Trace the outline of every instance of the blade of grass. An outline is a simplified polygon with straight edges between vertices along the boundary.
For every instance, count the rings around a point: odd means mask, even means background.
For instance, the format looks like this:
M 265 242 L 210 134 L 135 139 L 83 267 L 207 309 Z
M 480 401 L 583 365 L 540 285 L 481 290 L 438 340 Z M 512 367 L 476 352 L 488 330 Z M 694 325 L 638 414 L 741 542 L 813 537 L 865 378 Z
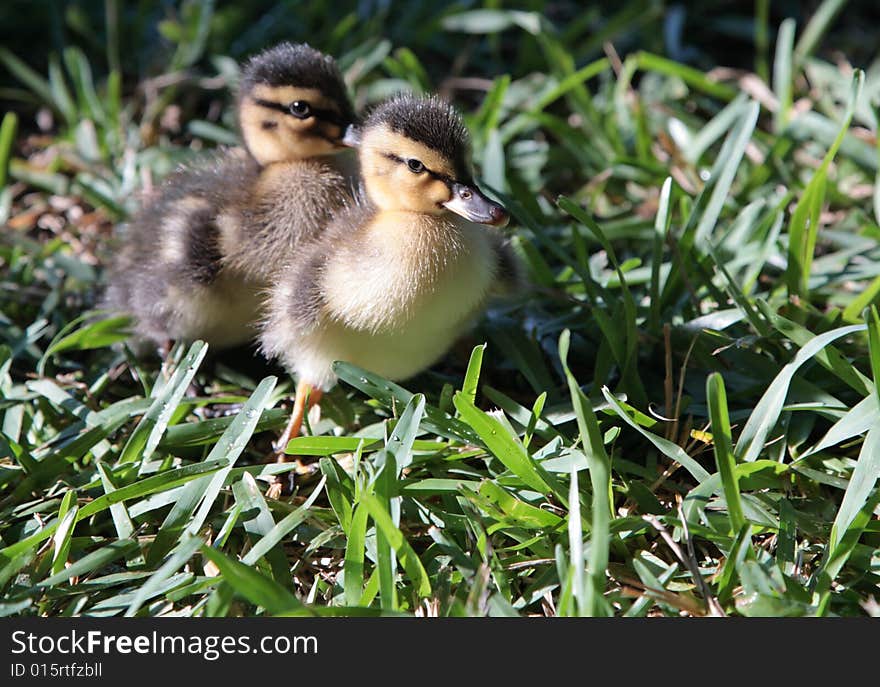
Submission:
M 571 568 L 573 575 L 572 581 L 573 595 L 578 611 L 578 615 L 583 616 L 588 614 L 590 610 L 588 603 L 589 596 L 587 592 L 584 575 L 585 571 L 583 544 L 583 536 L 577 470 L 573 467 L 570 474 L 568 525 L 569 549 Z
M 874 488 L 880 475 L 880 431 L 875 427 L 868 432 L 858 458 L 856 465 L 833 524 L 829 540 L 822 563 L 814 578 L 820 614 L 824 614 L 828 607 L 831 586 L 849 557 L 862 532 L 873 515 L 873 511 L 880 497 Z
M 706 389 L 713 439 L 713 448 L 718 472 L 721 478 L 732 532 L 739 532 L 745 524 L 741 501 L 740 489 L 736 473 L 731 441 L 731 431 L 725 386 L 720 373 L 713 373 L 707 378 Z
M 354 606 L 359 604 L 364 592 L 364 574 L 365 542 L 367 523 L 369 513 L 366 506 L 358 504 L 354 509 L 346 543 L 343 568 L 344 572 L 344 596 L 347 605 Z
M 127 539 L 133 535 L 135 529 L 124 503 L 120 502 L 110 506 L 111 516 L 113 520 L 118 539 Z M 97 462 L 96 467 L 100 475 L 105 494 L 109 494 L 115 491 L 116 487 L 113 483 L 112 479 L 103 463 Z
M 565 373 L 577 420 L 581 441 L 588 463 L 593 492 L 590 549 L 589 554 L 589 578 L 586 590 L 584 613 L 591 617 L 607 615 L 603 596 L 606 584 L 606 569 L 608 564 L 610 544 L 610 520 L 613 515 L 613 505 L 611 485 L 611 462 L 605 450 L 602 434 L 591 405 L 580 389 L 568 366 L 568 353 L 571 333 L 566 328 L 559 338 L 559 357 Z
M 695 460 L 688 455 L 680 446 L 648 431 L 633 421 L 623 406 L 606 387 L 602 387 L 602 392 L 610 407 L 619 417 L 648 440 L 665 455 L 674 461 L 682 465 L 698 482 L 702 482 L 710 477 L 709 473 Z
M 262 541 L 276 526 L 274 519 L 259 489 L 253 476 L 248 473 L 244 473 L 241 479 L 232 485 L 232 490 L 237 504 L 241 505 L 242 513 L 241 519 L 245 530 L 255 541 Z M 267 546 L 271 542 L 267 540 L 263 548 L 263 556 L 269 564 L 275 581 L 284 586 L 289 586 L 291 582 L 287 558 L 283 551 L 276 546 Z
M 498 420 L 477 408 L 461 392 L 457 392 L 453 399 L 454 404 L 463 420 L 473 428 L 494 456 L 499 460 L 522 481 L 524 485 L 543 494 L 549 494 L 552 490 L 548 480 L 552 480 L 534 461 L 520 441 L 514 440 Z
M 207 344 L 198 340 L 191 347 L 159 395 L 154 399 L 153 403 L 124 446 L 117 461 L 117 465 L 140 460 L 142 465 L 147 461 L 157 446 L 176 409 L 186 391 L 207 351 Z
M 203 544 L 201 548 L 202 555 L 216 565 L 224 581 L 230 585 L 236 592 L 256 606 L 260 606 L 270 615 L 286 614 L 290 613 L 308 615 L 312 614 L 298 598 L 276 582 L 262 575 L 253 568 L 231 558 L 211 547 Z
M 781 24 L 777 35 L 776 50 L 773 68 L 773 88 L 778 104 L 778 108 L 774 115 L 774 129 L 777 134 L 782 133 L 790 121 L 792 105 L 793 59 L 793 48 L 796 23 L 794 19 L 789 18 L 784 20 Z
M 421 561 L 400 530 L 395 525 L 389 513 L 383 506 L 380 500 L 373 494 L 365 493 L 361 495 L 359 503 L 364 505 L 376 525 L 383 533 L 399 559 L 414 586 L 415 593 L 421 598 L 428 598 L 431 594 L 431 588 L 430 579 Z
M 284 537 L 305 521 L 312 507 L 326 485 L 326 479 L 322 479 L 303 504 L 276 523 L 273 528 L 265 533 L 242 558 L 242 562 L 249 565 L 253 565 L 269 551 L 281 543 Z
M 794 62 L 798 69 L 802 67 L 807 57 L 811 55 L 834 20 L 837 15 L 845 5 L 847 0 L 824 0 L 811 16 L 794 49 Z
M 221 461 L 206 463 L 201 463 L 167 471 L 119 488 L 113 492 L 99 497 L 82 506 L 77 515 L 78 522 L 110 507 L 112 504 L 162 491 L 166 491 L 205 474 L 218 470 L 221 466 Z M 45 527 L 34 534 L 0 550 L 0 556 L 10 558 L 32 548 L 53 535 L 59 525 L 56 519 Z
M 127 617 L 134 617 L 146 600 L 152 598 L 165 584 L 199 549 L 204 543 L 200 537 L 190 537 L 182 541 L 165 561 L 139 588 L 124 614 Z
M 62 500 L 58 516 L 59 525 L 54 535 L 54 548 L 52 562 L 52 573 L 57 574 L 65 569 L 68 559 L 72 537 L 78 514 L 78 506 L 72 505 L 74 493 L 70 490 Z
M 756 460 L 763 449 L 766 440 L 779 418 L 792 382 L 798 369 L 831 342 L 853 333 L 865 330 L 865 325 L 851 325 L 835 329 L 814 337 L 800 349 L 793 360 L 784 367 L 771 383 L 752 412 L 738 439 L 734 452 L 739 462 L 750 462 Z
M 473 404 L 475 402 L 479 380 L 480 371 L 486 346 L 486 344 L 482 344 L 474 347 L 469 361 L 461 391 L 468 400 Z
M 50 576 L 38 583 L 38 587 L 54 587 L 55 585 L 68 583 L 70 578 L 92 574 L 100 570 L 113 561 L 125 556 L 138 549 L 138 542 L 129 539 L 115 541 L 82 557 L 60 572 Z
M 746 147 L 750 142 L 757 123 L 760 107 L 757 102 L 751 102 L 744 109 L 742 117 L 731 131 L 730 136 L 732 146 L 721 170 L 714 182 L 714 186 L 709 200 L 697 226 L 694 238 L 696 246 L 702 245 L 709 241 L 717 224 L 721 211 L 728 196 L 737 171 L 744 155 Z
M 863 71 L 857 69 L 854 74 L 851 89 L 842 124 L 833 143 L 807 185 L 803 195 L 796 205 L 789 227 L 789 239 L 788 262 L 786 270 L 786 282 L 790 294 L 806 299 L 818 232 L 818 226 L 821 209 L 825 197 L 826 181 L 829 167 L 837 154 L 851 123 L 855 111 L 855 107 L 864 86 L 865 76 Z
M 172 548 L 184 532 L 193 535 L 197 534 L 203 525 L 227 477 L 244 449 L 254 430 L 277 382 L 276 377 L 266 377 L 258 386 L 205 459 L 205 463 L 217 463 L 223 466 L 219 471 L 189 483 L 181 492 L 164 521 L 148 553 L 148 562 L 154 564 Z
M 0 124 L 0 190 L 6 187 L 11 156 L 18 124 L 18 118 L 16 112 L 6 112 L 3 117 L 2 124 Z
M 661 304 L 660 295 L 662 291 L 661 280 L 661 270 L 664 244 L 670 228 L 672 216 L 670 204 L 672 189 L 672 177 L 667 177 L 662 185 L 654 225 L 654 239 L 652 252 L 650 298 L 650 330 L 655 333 L 660 331 Z

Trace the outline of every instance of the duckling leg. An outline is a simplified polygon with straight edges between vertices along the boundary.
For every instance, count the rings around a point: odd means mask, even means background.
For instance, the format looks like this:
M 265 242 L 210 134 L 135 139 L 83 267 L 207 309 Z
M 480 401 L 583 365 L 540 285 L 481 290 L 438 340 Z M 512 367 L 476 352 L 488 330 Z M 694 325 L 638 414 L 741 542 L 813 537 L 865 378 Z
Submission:
M 162 361 L 161 368 L 161 372 L 165 381 L 169 379 L 171 375 L 170 366 L 168 358 L 174 343 L 169 337 L 157 344 L 157 351 L 159 356 Z
M 297 386 L 293 410 L 287 426 L 275 445 L 276 462 L 283 463 L 290 461 L 291 457 L 284 452 L 287 445 L 291 439 L 299 436 L 305 415 L 311 407 L 320 402 L 323 392 L 304 381 L 300 381 Z M 266 493 L 267 497 L 277 499 L 283 492 L 285 482 L 287 478 L 276 474 Z

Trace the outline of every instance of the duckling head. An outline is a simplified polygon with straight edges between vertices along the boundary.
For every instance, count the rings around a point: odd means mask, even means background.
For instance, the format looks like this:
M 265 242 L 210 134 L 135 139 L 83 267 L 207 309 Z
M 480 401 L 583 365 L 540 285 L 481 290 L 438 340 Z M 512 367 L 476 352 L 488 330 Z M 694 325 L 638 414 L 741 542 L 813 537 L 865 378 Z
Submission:
M 341 74 L 334 59 L 305 44 L 293 44 L 285 42 L 264 51 L 251 58 L 244 66 L 240 84 L 238 106 L 239 120 L 245 144 L 252 156 L 262 165 L 274 162 L 300 160 L 333 154 L 349 143 L 343 142 L 347 129 L 356 123 L 356 117 Z
M 359 154 L 365 189 L 369 197 L 381 211 L 407 211 L 438 215 L 451 211 L 473 222 L 501 226 L 507 224 L 508 216 L 504 208 L 482 194 L 473 180 L 470 165 L 470 141 L 468 131 L 461 117 L 449 104 L 437 97 L 429 98 L 401 95 L 382 104 L 371 113 L 364 123 L 359 135 Z

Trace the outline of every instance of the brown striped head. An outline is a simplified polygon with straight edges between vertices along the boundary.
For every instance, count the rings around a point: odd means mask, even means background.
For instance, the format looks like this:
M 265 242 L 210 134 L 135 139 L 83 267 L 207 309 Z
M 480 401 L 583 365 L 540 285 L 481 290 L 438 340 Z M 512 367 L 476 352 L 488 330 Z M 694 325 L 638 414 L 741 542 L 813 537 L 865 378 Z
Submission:
M 356 118 L 341 74 L 333 58 L 303 44 L 282 43 L 251 58 L 243 67 L 239 93 L 238 110 L 241 129 L 246 147 L 254 158 L 263 165 L 274 162 L 306 159 L 336 153 L 346 145 L 343 140 L 348 128 L 356 123 Z
M 365 121 L 360 136 L 360 155 L 362 175 L 367 192 L 375 204 L 382 210 L 405 210 L 438 215 L 451 211 L 473 222 L 497 225 L 506 224 L 508 217 L 504 209 L 484 196 L 474 183 L 470 168 L 470 141 L 467 129 L 460 115 L 447 103 L 436 97 L 427 98 L 403 95 L 386 102 L 374 110 Z

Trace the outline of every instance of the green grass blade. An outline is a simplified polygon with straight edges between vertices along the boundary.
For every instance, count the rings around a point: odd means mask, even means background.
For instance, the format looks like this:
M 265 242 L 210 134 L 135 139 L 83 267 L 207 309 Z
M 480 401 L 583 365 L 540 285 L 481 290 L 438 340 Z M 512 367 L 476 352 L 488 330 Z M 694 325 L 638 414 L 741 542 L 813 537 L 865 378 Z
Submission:
M 603 387 L 602 392 L 610 407 L 619 417 L 648 440 L 665 455 L 674 461 L 682 465 L 698 482 L 702 482 L 711 476 L 696 460 L 691 457 L 679 446 L 646 430 L 633 420 L 622 405 L 607 388 Z
M 713 373 L 707 378 L 706 391 L 711 421 L 715 459 L 722 482 L 732 532 L 739 532 L 745 523 L 742 507 L 740 490 L 736 472 L 731 440 L 731 431 L 726 392 L 723 379 L 719 373 Z
M 843 309 L 843 319 L 848 322 L 856 322 L 860 317 L 864 309 L 877 300 L 880 295 L 880 276 L 878 276 L 860 293 L 856 295 L 850 303 Z M 875 188 L 880 189 L 880 175 L 878 175 L 878 181 L 875 185 Z M 880 203 L 877 208 L 880 209 Z M 880 194 L 877 198 L 880 199 Z
M 254 541 L 262 541 L 275 530 L 276 524 L 273 516 L 253 476 L 248 473 L 244 473 L 241 479 L 233 484 L 232 489 L 236 504 L 240 505 L 242 514 L 240 518 L 245 530 Z M 269 546 L 272 540 L 267 540 L 262 548 L 263 556 L 269 564 L 275 581 L 284 586 L 291 585 L 289 567 L 287 558 L 282 549 L 277 546 Z
M 207 351 L 207 343 L 196 341 L 191 347 L 160 394 L 155 398 L 150 408 L 135 429 L 120 454 L 117 465 L 140 460 L 145 463 L 156 448 L 176 409 L 186 391 Z
M 696 228 L 695 239 L 696 245 L 702 245 L 709 241 L 717 224 L 723 206 L 728 197 L 733 182 L 746 148 L 752 138 L 760 110 L 758 103 L 753 102 L 744 108 L 742 117 L 730 134 L 731 146 L 729 155 L 720 171 L 713 181 L 713 189 L 707 205 Z
M 637 558 L 633 560 L 633 566 L 647 591 L 635 601 L 629 609 L 624 613 L 624 617 L 645 617 L 655 602 L 654 597 L 665 591 L 665 586 L 678 571 L 678 563 L 673 563 L 657 577 L 651 571 L 642 561 Z
M 871 427 L 880 425 L 880 408 L 875 395 L 871 394 L 851 408 L 834 424 L 817 444 L 802 454 L 801 459 L 829 448 L 868 431 Z
M 32 91 L 39 99 L 41 103 L 55 107 L 56 104 L 48 81 L 5 47 L 0 47 L 0 61 L 14 77 Z
M 815 354 L 815 360 L 821 365 L 844 382 L 858 393 L 864 395 L 870 393 L 874 386 L 870 378 L 861 373 L 836 347 L 830 345 Z M 814 338 L 814 334 L 802 325 L 776 314 L 763 299 L 758 299 L 756 304 L 765 317 L 775 329 L 800 347 L 805 345 Z
M 18 118 L 16 112 L 8 112 L 4 114 L 0 128 L 0 189 L 4 189 L 6 186 L 11 157 L 18 125 Z
M 57 55 L 51 55 L 49 61 L 49 77 L 48 82 L 52 93 L 54 106 L 59 111 L 67 126 L 74 126 L 78 118 L 78 113 L 77 106 L 72 97 L 66 83 Z
M 578 615 L 587 615 L 591 610 L 588 605 L 589 601 L 585 579 L 582 523 L 581 519 L 580 496 L 578 481 L 577 470 L 573 467 L 570 474 L 569 507 L 568 518 L 569 553 L 573 575 L 572 582 L 573 596 L 578 609 Z
M 814 576 L 815 590 L 814 598 L 818 605 L 818 614 L 823 615 L 827 612 L 830 599 L 832 585 L 852 553 L 863 531 L 874 516 L 873 512 L 880 500 L 880 493 L 875 492 L 875 486 L 880 475 L 880 431 L 875 427 L 868 432 L 850 481 L 832 527 L 829 541 L 819 569 Z
M 302 602 L 290 592 L 273 580 L 262 575 L 255 569 L 231 558 L 207 545 L 202 545 L 201 551 L 203 556 L 215 564 L 219 570 L 223 580 L 227 583 L 240 595 L 255 605 L 262 607 L 269 615 L 290 614 L 311 614 Z
M 335 461 L 325 457 L 320 460 L 320 468 L 326 482 L 327 496 L 334 513 L 344 532 L 348 534 L 351 524 L 354 496 L 354 485 L 352 480 L 349 476 Z
M 796 23 L 794 19 L 786 19 L 781 24 L 777 36 L 775 60 L 773 66 L 773 87 L 779 107 L 774 114 L 774 130 L 780 134 L 787 126 L 791 117 L 793 73 L 793 48 Z
M 827 174 L 830 166 L 843 142 L 852 120 L 856 106 L 864 85 L 865 75 L 861 70 L 856 70 L 854 76 L 842 124 L 834 141 L 807 186 L 792 215 L 789 231 L 788 265 L 786 271 L 786 282 L 790 293 L 804 299 L 808 293 L 808 284 L 813 261 L 817 237 L 820 212 L 825 195 Z
M 394 550 L 414 586 L 414 590 L 420 598 L 430 597 L 431 593 L 430 579 L 421 561 L 418 556 L 404 537 L 401 531 L 395 526 L 390 514 L 375 495 L 365 493 L 361 495 L 360 502 L 367 510 L 377 528 L 381 530 L 390 545 Z
M 661 276 L 661 270 L 664 244 L 670 228 L 672 216 L 670 204 L 672 189 L 672 177 L 667 177 L 662 185 L 654 225 L 654 237 L 651 266 L 650 309 L 650 330 L 658 333 L 660 329 L 661 305 L 660 294 L 662 293 Z
M 343 362 L 336 362 L 333 366 L 334 372 L 344 381 L 380 402 L 388 409 L 406 406 L 414 395 L 402 387 L 362 368 Z M 446 438 L 474 442 L 478 442 L 478 437 L 468 425 L 455 418 L 448 417 L 431 406 L 426 406 L 422 426 L 425 430 Z
M 832 330 L 815 337 L 802 347 L 793 360 L 784 367 L 771 383 L 752 412 L 738 439 L 735 449 L 735 454 L 740 462 L 750 462 L 756 460 L 760 454 L 770 432 L 777 423 L 796 372 L 826 346 L 836 340 L 853 333 L 866 330 L 864 325 L 852 325 Z
M 79 507 L 74 504 L 71 508 L 74 492 L 68 492 L 62 501 L 58 517 L 59 524 L 54 536 L 54 548 L 52 562 L 52 573 L 57 574 L 63 571 L 66 566 L 74 529 L 77 519 Z
M 133 535 L 135 529 L 124 503 L 120 502 L 110 506 L 111 516 L 113 520 L 118 539 L 127 539 Z M 114 485 L 112 479 L 103 463 L 100 462 L 95 465 L 99 473 L 105 494 L 109 494 L 115 491 L 117 487 Z
M 172 452 L 176 449 L 208 445 L 216 442 L 235 420 L 236 416 L 206 419 L 199 422 L 188 422 L 168 427 L 158 446 L 160 450 Z M 282 408 L 263 410 L 254 430 L 255 433 L 282 428 L 289 418 L 289 412 Z M 326 453 L 298 453 L 298 455 L 326 455 Z M 301 437 L 305 439 L 318 439 L 318 437 Z
M 852 525 L 857 515 L 863 508 L 868 501 L 880 476 L 880 432 L 876 428 L 869 431 L 861 450 L 855 468 L 851 477 L 833 525 L 829 542 L 829 549 L 833 552 Z
M 98 513 L 116 503 L 162 491 L 168 490 L 185 483 L 200 476 L 218 470 L 222 464 L 218 461 L 209 463 L 201 463 L 167 471 L 119 488 L 111 493 L 98 497 L 80 508 L 77 515 L 78 521 Z M 57 519 L 34 534 L 0 550 L 0 555 L 10 558 L 30 549 L 53 535 L 59 525 Z
M 811 16 L 794 49 L 794 62 L 799 68 L 803 65 L 807 57 L 812 54 L 836 17 L 846 4 L 847 0 L 824 0 Z
M 725 101 L 731 100 L 736 96 L 737 92 L 734 88 L 711 79 L 704 72 L 689 66 L 681 64 L 660 56 L 643 51 L 636 54 L 638 67 L 646 71 L 653 71 L 682 79 L 688 85 L 709 95 Z
M 880 385 L 877 384 L 880 379 L 880 318 L 876 306 L 871 306 L 870 310 L 865 310 L 864 319 L 867 324 L 868 332 L 868 349 L 869 357 L 874 383 L 874 397 L 880 407 Z
M 242 562 L 252 566 L 268 552 L 281 543 L 284 537 L 305 521 L 312 507 L 324 488 L 327 480 L 321 480 L 303 504 L 276 523 L 271 529 L 264 534 L 242 558 Z
M 543 494 L 550 494 L 552 488 L 521 442 L 511 436 L 498 420 L 474 406 L 461 392 L 457 392 L 453 400 L 455 406 L 458 410 L 463 421 L 472 427 L 494 456 L 499 460 L 522 481 L 524 485 Z
M 570 337 L 569 330 L 564 330 L 559 340 L 559 355 L 567 380 L 580 432 L 580 438 L 588 463 L 593 494 L 591 532 L 589 558 L 589 581 L 587 587 L 584 612 L 589 616 L 607 615 L 603 595 L 606 584 L 606 569 L 608 564 L 610 544 L 610 520 L 613 514 L 613 505 L 611 487 L 611 462 L 605 450 L 602 434 L 591 405 L 580 389 L 568 366 L 568 356 Z
M 110 563 L 133 552 L 138 549 L 138 543 L 130 539 L 121 539 L 112 542 L 106 546 L 91 552 L 78 560 L 57 574 L 51 576 L 40 582 L 38 586 L 43 587 L 52 587 L 59 584 L 67 584 L 70 578 L 94 573 L 100 570 Z
M 482 344 L 474 347 L 468 365 L 462 387 L 462 393 L 472 404 L 475 403 L 481 366 L 482 366 L 483 356 L 486 348 L 486 344 Z
M 191 537 L 187 540 L 182 540 L 179 545 L 165 561 L 138 590 L 125 612 L 126 618 L 135 616 L 145 601 L 155 595 L 165 584 L 199 549 L 204 543 L 200 537 Z
M 266 377 L 259 385 L 205 459 L 205 463 L 218 463 L 224 467 L 216 472 L 189 483 L 176 499 L 149 551 L 148 561 L 154 562 L 160 559 L 172 548 L 184 532 L 193 535 L 198 533 L 205 521 L 230 472 L 244 449 L 254 430 L 277 382 L 276 377 Z
M 345 548 L 344 565 L 344 593 L 346 604 L 353 606 L 359 604 L 364 592 L 364 574 L 365 542 L 367 523 L 369 513 L 366 506 L 358 503 L 354 509 Z
M 420 431 L 420 424 L 424 415 L 426 405 L 424 395 L 416 394 L 411 398 L 400 417 L 387 441 L 385 449 L 377 458 L 377 465 L 382 465 L 383 453 L 393 456 L 395 471 L 387 476 L 396 481 L 401 471 L 412 464 L 412 452 L 416 437 Z

